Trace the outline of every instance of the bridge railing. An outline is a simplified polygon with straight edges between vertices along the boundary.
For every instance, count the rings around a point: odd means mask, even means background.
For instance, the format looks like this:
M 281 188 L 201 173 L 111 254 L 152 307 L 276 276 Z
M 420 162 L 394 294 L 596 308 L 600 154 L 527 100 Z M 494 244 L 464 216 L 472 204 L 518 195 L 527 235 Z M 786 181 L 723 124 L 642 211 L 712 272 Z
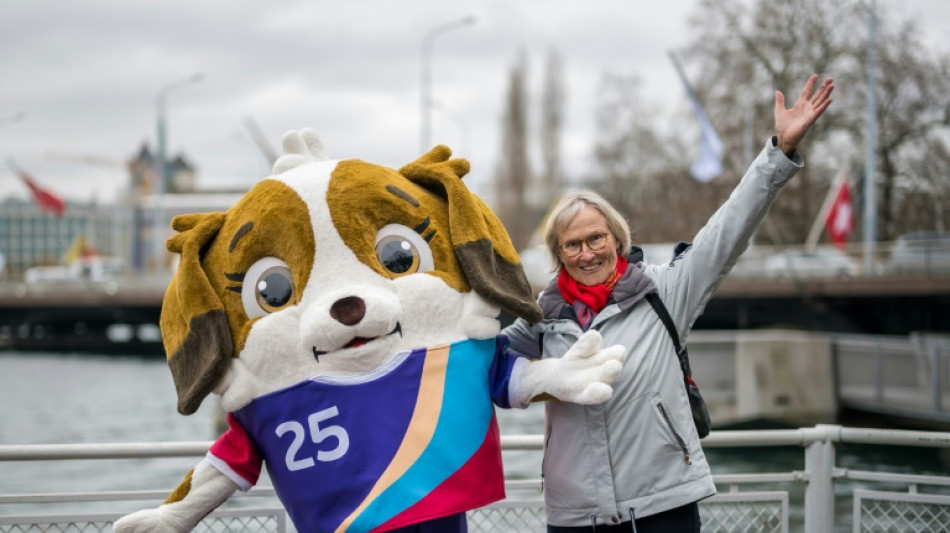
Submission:
M 834 348 L 837 367 L 838 398 L 841 406 L 861 411 L 907 418 L 925 419 L 950 424 L 950 334 L 913 334 L 909 337 L 893 337 L 862 335 L 834 335 Z
M 841 409 L 916 421 L 920 426 L 935 429 L 950 427 L 950 333 L 916 333 L 906 336 L 845 334 L 776 329 L 726 331 L 693 331 L 688 339 L 693 371 L 717 424 L 728 425 L 755 419 L 770 419 L 793 425 L 821 423 L 836 420 Z
M 719 494 L 700 503 L 700 513 L 704 531 L 735 532 L 753 531 L 786 533 L 794 528 L 809 533 L 828 533 L 834 531 L 901 531 L 932 532 L 945 531 L 950 519 L 950 476 L 854 470 L 836 464 L 836 446 L 902 446 L 950 449 L 950 433 L 867 429 L 822 425 L 810 428 L 758 431 L 715 431 L 702 442 L 706 448 L 801 447 L 804 451 L 804 470 L 714 475 Z M 125 490 L 102 492 L 0 494 L 0 532 L 67 532 L 110 531 L 112 521 L 131 510 L 156 505 L 170 492 L 170 487 L 163 490 Z M 0 474 L 5 463 L 24 461 L 60 462 L 77 460 L 134 461 L 203 456 L 209 442 L 49 445 L 0 445 Z M 507 480 L 508 498 L 504 501 L 469 513 L 469 526 L 472 533 L 506 531 L 542 532 L 545 528 L 544 509 L 539 480 Z M 293 531 L 271 488 L 256 488 L 236 498 L 205 519 L 198 531 Z M 542 435 L 503 436 L 503 451 L 524 450 L 541 453 Z M 836 496 L 852 499 L 850 516 L 836 516 Z M 789 494 L 795 488 L 804 488 L 803 507 L 793 512 Z M 114 505 L 111 511 L 90 512 L 92 505 Z M 81 509 L 73 512 L 64 511 L 67 502 Z M 855 483 L 861 484 L 849 494 L 842 492 Z M 793 514 L 804 519 L 800 524 L 789 519 Z

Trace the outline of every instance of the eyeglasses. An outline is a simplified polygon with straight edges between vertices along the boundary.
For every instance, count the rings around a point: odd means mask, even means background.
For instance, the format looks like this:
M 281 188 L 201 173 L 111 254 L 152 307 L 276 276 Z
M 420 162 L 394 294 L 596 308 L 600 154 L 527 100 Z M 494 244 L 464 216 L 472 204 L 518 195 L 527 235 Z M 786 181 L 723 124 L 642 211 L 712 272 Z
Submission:
M 566 257 L 574 257 L 580 255 L 583 250 L 584 243 L 590 251 L 595 252 L 603 250 L 607 246 L 608 240 L 608 234 L 600 233 L 595 233 L 581 240 L 573 240 L 560 244 L 559 248 L 562 254 Z

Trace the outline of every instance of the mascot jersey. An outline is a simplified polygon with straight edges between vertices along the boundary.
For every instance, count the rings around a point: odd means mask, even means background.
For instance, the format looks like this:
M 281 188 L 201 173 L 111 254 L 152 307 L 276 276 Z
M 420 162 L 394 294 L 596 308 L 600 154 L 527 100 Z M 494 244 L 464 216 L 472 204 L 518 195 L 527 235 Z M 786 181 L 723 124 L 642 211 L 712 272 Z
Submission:
M 276 491 L 298 530 L 311 532 L 386 531 L 480 507 L 505 498 L 499 432 L 491 401 L 508 408 L 508 382 L 515 355 L 507 350 L 507 338 L 499 335 L 496 339 L 462 341 L 457 343 L 399 353 L 390 363 L 367 375 L 338 378 L 318 377 L 269 394 L 228 415 L 229 430 L 211 446 L 207 460 L 245 490 L 256 483 L 264 460 Z

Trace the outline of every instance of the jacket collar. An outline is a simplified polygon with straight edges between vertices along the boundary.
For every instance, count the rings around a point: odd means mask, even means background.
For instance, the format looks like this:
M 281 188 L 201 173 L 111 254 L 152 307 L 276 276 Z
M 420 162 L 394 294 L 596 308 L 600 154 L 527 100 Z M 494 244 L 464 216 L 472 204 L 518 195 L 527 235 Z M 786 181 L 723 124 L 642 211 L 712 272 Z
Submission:
M 642 299 L 650 292 L 655 292 L 656 288 L 651 278 L 642 272 L 643 251 L 638 247 L 633 245 L 627 257 L 628 261 L 627 269 L 615 286 L 607 305 L 617 304 L 622 311 L 628 309 Z M 543 313 L 544 318 L 564 318 L 576 320 L 572 306 L 565 301 L 557 286 L 557 277 L 554 276 L 542 293 L 538 301 Z

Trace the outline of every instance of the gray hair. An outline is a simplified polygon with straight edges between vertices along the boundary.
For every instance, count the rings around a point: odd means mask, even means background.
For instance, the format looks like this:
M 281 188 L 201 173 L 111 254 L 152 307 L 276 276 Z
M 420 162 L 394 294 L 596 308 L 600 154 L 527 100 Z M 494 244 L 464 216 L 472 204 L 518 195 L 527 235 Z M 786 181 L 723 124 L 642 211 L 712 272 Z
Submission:
M 621 214 L 606 200 L 592 190 L 569 190 L 562 196 L 549 215 L 543 231 L 544 241 L 547 247 L 553 270 L 557 270 L 562 264 L 558 252 L 559 247 L 558 234 L 567 227 L 576 215 L 587 206 L 595 207 L 605 218 L 608 229 L 619 244 L 617 252 L 621 256 L 626 256 L 631 244 L 629 225 Z

